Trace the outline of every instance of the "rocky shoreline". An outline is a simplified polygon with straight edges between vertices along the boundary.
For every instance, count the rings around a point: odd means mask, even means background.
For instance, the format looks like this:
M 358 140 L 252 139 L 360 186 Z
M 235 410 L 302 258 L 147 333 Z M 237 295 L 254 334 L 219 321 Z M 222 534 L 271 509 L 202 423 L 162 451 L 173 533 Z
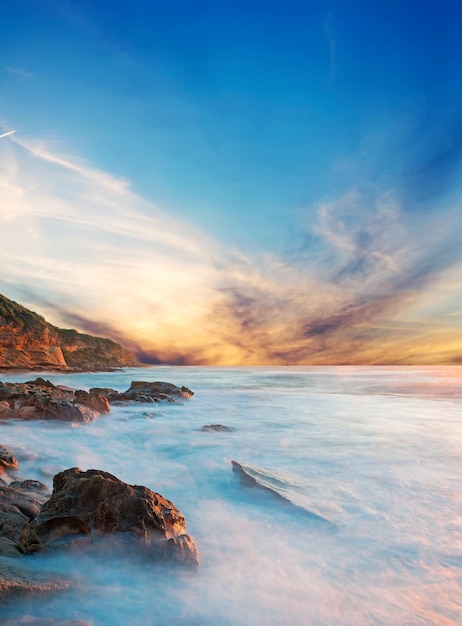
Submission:
M 150 561 L 196 568 L 199 562 L 197 546 L 194 541 L 186 532 L 186 519 L 171 501 L 143 486 L 126 484 L 115 476 L 99 469 L 82 470 L 73 467 L 54 475 L 52 492 L 42 482 L 20 478 L 18 473 L 19 464 L 12 450 L 0 444 L 0 604 L 23 594 L 41 594 L 71 589 L 75 583 L 72 579 L 53 574 L 38 572 L 28 566 L 28 555 L 40 551 L 71 549 L 77 545 L 76 554 L 83 549 L 98 549 L 104 542 L 116 553 L 121 544 L 130 544 L 129 553 Z M 0 382 L 0 420 L 18 419 L 25 420 L 55 420 L 86 423 L 101 415 L 109 414 L 111 404 L 175 402 L 191 398 L 194 394 L 190 389 L 163 382 L 133 381 L 128 389 L 121 393 L 111 388 L 95 388 L 88 391 L 72 389 L 52 383 L 42 378 L 22 383 Z
M 109 371 L 124 367 L 138 367 L 142 366 L 133 352 L 110 338 L 88 335 L 72 329 L 62 329 L 46 321 L 44 317 L 16 302 L 0 294 L 0 370 L 7 371 L 41 371 L 48 370 L 68 372 Z
M 16 383 L 0 382 L 0 419 L 22 419 L 26 420 L 43 419 L 51 419 L 75 422 L 89 422 L 99 416 L 110 412 L 110 405 L 131 402 L 151 403 L 164 401 L 175 402 L 181 399 L 189 399 L 194 395 L 192 391 L 185 387 L 179 388 L 170 383 L 133 381 L 129 389 L 121 393 L 111 388 L 93 388 L 88 391 L 75 389 L 60 385 L 56 385 L 40 377 L 34 380 L 23 383 Z
M 46 364 L 46 366 L 39 364 L 28 367 L 21 365 L 16 366 L 12 365 L 4 366 L 0 365 L 0 374 L 2 377 L 6 377 L 10 374 L 15 376 L 19 374 L 29 374 L 33 372 L 43 373 L 45 369 L 47 373 L 56 374 L 54 373 L 65 374 L 92 373 L 101 372 L 116 372 L 125 370 L 127 367 L 141 369 L 150 367 L 150 364 L 137 362 L 126 366 L 118 365 L 110 365 L 98 367 L 96 365 L 80 366 L 59 366 Z

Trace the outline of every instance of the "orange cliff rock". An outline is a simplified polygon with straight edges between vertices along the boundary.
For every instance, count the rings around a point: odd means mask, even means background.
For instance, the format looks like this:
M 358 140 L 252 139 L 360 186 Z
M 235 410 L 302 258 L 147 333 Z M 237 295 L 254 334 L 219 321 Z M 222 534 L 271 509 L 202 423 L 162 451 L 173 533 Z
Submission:
M 140 365 L 133 353 L 111 339 L 96 337 L 80 333 L 74 330 L 64 330 L 50 324 L 41 316 L 0 294 L 0 368 L 11 369 L 43 369 L 98 370 Z

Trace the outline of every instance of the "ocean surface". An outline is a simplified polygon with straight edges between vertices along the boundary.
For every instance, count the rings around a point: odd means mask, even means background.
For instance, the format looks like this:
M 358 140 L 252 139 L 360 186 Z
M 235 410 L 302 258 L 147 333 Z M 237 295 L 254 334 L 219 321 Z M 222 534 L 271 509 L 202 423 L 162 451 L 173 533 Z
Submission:
M 51 484 L 54 473 L 72 467 L 104 469 L 131 484 L 142 484 L 170 499 L 186 517 L 188 533 L 197 541 L 201 562 L 197 574 L 150 563 L 129 555 L 73 551 L 28 556 L 31 567 L 70 575 L 78 581 L 72 591 L 40 598 L 24 599 L 0 606 L 0 617 L 27 615 L 84 620 L 95 626 L 179 625 L 184 626 L 385 626 L 462 625 L 462 367 L 271 367 L 249 368 L 153 367 L 107 373 L 45 375 L 54 383 L 84 389 L 97 386 L 125 390 L 132 380 L 166 381 L 191 388 L 196 396 L 179 404 L 119 405 L 90 424 L 9 421 L 1 423 L 0 443 L 10 446 L 20 462 L 19 475 Z M 269 489 L 260 489 L 244 484 L 232 467 L 232 459 L 249 468 Z M 233 432 L 203 432 L 201 427 L 212 424 L 229 426 Z M 2 380 L 31 380 L 31 373 L 2 376 Z

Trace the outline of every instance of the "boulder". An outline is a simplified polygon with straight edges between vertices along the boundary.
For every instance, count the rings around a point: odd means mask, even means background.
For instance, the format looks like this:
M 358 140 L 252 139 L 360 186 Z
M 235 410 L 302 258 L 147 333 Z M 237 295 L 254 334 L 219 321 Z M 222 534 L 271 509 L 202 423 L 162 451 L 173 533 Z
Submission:
M 12 557 L 17 557 L 21 555 L 19 548 L 19 540 L 21 532 L 25 525 L 39 513 L 42 506 L 49 497 L 50 493 L 46 485 L 38 481 L 32 480 L 12 481 L 8 486 L 0 485 L 0 555 Z
M 39 514 L 23 528 L 20 538 L 20 549 L 25 553 L 37 552 L 48 547 L 50 543 L 61 537 L 72 535 L 110 535 L 114 533 L 125 533 L 137 539 L 137 543 L 142 553 L 154 559 L 195 566 L 198 564 L 198 552 L 193 539 L 186 532 L 186 524 L 183 515 L 169 500 L 143 486 L 130 485 L 104 471 L 92 469 L 84 472 L 77 468 L 71 468 L 55 475 L 53 482 L 53 491 L 50 499 L 43 505 Z
M 123 394 L 129 397 L 136 396 L 140 394 L 152 396 L 158 396 L 162 399 L 171 398 L 176 396 L 190 399 L 195 394 L 191 390 L 184 386 L 180 388 L 171 383 L 163 382 L 154 382 L 132 381 L 130 388 Z

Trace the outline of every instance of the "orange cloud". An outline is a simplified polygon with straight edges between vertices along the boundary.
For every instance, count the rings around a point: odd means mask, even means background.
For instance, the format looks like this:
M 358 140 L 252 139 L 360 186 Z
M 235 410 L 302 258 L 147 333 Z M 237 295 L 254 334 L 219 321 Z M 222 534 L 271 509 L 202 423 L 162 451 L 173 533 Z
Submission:
M 375 191 L 367 196 L 355 189 L 336 199 L 320 203 L 306 227 L 317 247 L 302 246 L 290 256 L 260 251 L 248 258 L 224 245 L 185 220 L 175 219 L 133 191 L 129 182 L 90 167 L 80 159 L 55 154 L 46 144 L 16 139 L 0 147 L 0 189 L 6 210 L 0 215 L 2 233 L 0 291 L 36 309 L 57 324 L 112 337 L 137 351 L 142 358 L 153 362 L 225 365 L 296 364 L 429 364 L 462 362 L 460 273 L 462 261 L 448 229 L 424 220 L 416 225 L 407 220 L 392 193 Z M 420 243 L 426 232 L 425 247 Z

